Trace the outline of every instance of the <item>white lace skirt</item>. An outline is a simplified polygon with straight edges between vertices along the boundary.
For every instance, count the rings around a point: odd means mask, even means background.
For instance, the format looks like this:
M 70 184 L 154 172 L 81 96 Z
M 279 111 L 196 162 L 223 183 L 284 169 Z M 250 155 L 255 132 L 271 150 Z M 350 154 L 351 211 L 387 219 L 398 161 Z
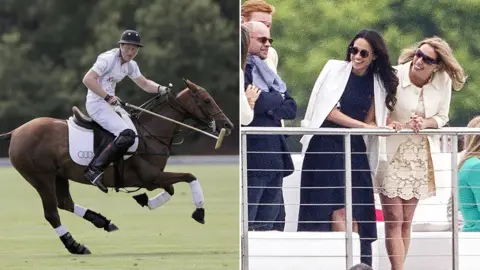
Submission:
M 423 136 L 409 136 L 398 148 L 394 156 L 390 162 L 380 167 L 377 173 L 377 183 L 376 192 L 384 195 L 390 198 L 399 197 L 405 200 L 408 200 L 413 198 L 422 199 L 435 195 L 435 190 L 433 164 L 429 147 L 429 143 L 427 137 Z

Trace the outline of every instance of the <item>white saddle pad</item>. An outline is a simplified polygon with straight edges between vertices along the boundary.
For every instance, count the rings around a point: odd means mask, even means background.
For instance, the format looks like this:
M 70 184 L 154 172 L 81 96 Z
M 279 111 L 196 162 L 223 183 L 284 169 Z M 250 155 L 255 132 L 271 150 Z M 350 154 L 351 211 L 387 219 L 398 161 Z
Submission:
M 78 125 L 74 122 L 73 117 L 70 117 L 67 121 L 68 125 L 69 147 L 69 151 L 71 159 L 76 163 L 83 166 L 87 166 L 94 157 L 94 151 L 93 147 L 94 143 L 94 139 L 93 130 L 86 129 Z M 128 116 L 122 114 L 122 117 L 133 131 L 138 135 L 137 131 L 132 122 Z M 134 143 L 128 150 L 130 152 L 136 152 L 138 145 L 138 136 Z M 128 159 L 130 155 L 128 156 L 124 156 L 124 160 Z

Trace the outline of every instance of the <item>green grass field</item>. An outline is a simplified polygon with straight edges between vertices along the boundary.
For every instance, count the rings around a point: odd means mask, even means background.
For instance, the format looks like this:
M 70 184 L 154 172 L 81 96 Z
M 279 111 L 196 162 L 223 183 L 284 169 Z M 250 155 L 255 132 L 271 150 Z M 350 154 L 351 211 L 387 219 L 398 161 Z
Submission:
M 36 191 L 12 168 L 0 168 L 0 180 L 1 184 L 0 199 L 0 269 L 63 269 L 143 269 L 194 270 L 239 269 L 239 174 L 237 165 L 170 165 L 165 171 L 190 172 L 197 176 L 203 188 L 205 197 L 206 224 L 202 225 L 194 221 L 190 216 L 194 208 L 188 184 L 180 183 L 175 186 L 175 195 L 167 204 L 154 210 L 140 207 L 130 195 L 110 190 L 106 195 L 91 186 L 82 185 L 71 182 L 71 192 L 75 203 L 101 213 L 120 227 L 118 231 L 110 233 L 95 227 L 87 221 L 71 213 L 60 210 L 62 222 L 77 241 L 86 245 L 91 250 L 92 255 L 70 255 L 44 217 L 40 199 Z M 146 193 L 152 197 L 162 190 Z

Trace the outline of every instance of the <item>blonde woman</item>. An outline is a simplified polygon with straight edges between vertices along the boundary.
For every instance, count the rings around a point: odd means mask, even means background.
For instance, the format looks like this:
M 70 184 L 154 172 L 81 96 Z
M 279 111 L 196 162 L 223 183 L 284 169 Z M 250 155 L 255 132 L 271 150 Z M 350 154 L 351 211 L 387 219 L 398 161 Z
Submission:
M 435 194 L 435 188 L 434 169 L 432 159 L 432 153 L 439 152 L 439 147 L 431 136 L 409 135 L 393 135 L 385 138 L 386 142 L 387 160 L 380 165 L 377 175 L 377 182 L 385 218 L 386 242 L 387 250 L 393 270 L 403 270 L 410 241 L 411 224 L 418 201 L 431 196 Z M 405 128 L 410 128 L 417 132 L 422 129 L 443 127 L 449 120 L 448 116 L 451 98 L 451 89 L 460 90 L 464 85 L 466 78 L 463 70 L 453 55 L 450 46 L 442 39 L 438 37 L 432 37 L 421 41 L 413 47 L 404 50 L 399 58 L 400 65 L 397 66 L 399 81 L 396 98 L 397 102 L 393 111 L 389 113 L 387 122 L 397 122 Z
M 459 201 L 459 207 L 463 217 L 464 222 L 462 231 L 469 232 L 480 232 L 480 209 L 479 205 L 480 201 L 480 135 L 466 135 L 464 143 L 464 154 L 461 159 L 459 165 L 458 183 L 459 185 L 458 197 Z M 480 128 L 480 116 L 477 116 L 469 122 L 468 127 L 476 128 Z

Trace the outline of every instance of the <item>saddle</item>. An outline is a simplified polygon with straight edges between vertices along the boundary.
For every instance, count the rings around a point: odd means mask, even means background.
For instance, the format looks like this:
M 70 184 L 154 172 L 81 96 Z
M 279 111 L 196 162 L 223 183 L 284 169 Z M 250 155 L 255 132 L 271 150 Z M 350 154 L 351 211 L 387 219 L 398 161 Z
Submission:
M 72 109 L 73 113 L 73 120 L 77 125 L 86 129 L 93 130 L 94 136 L 94 151 L 95 155 L 100 151 L 104 149 L 107 145 L 115 139 L 115 137 L 113 134 L 106 130 L 98 124 L 91 118 L 82 113 L 75 105 Z
M 113 134 L 106 130 L 98 124 L 91 118 L 82 113 L 75 105 L 72 108 L 73 115 L 72 119 L 75 124 L 83 128 L 93 131 L 93 147 L 94 155 L 96 156 L 116 138 Z M 124 188 L 124 160 L 125 159 L 121 158 L 113 162 L 114 172 L 114 177 L 115 189 L 118 193 L 119 188 Z

